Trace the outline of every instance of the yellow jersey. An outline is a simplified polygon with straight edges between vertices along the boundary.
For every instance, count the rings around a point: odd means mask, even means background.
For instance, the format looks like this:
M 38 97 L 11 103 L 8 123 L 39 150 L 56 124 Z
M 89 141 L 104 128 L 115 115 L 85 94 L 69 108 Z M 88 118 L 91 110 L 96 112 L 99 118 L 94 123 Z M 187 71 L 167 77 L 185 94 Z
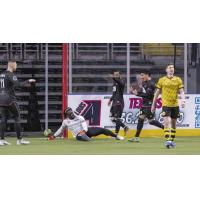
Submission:
M 184 88 L 183 83 L 180 77 L 174 76 L 171 78 L 166 77 L 168 76 L 164 76 L 159 79 L 156 85 L 157 88 L 161 90 L 162 94 L 162 106 L 171 107 L 177 107 L 178 105 L 178 97 L 179 89 Z

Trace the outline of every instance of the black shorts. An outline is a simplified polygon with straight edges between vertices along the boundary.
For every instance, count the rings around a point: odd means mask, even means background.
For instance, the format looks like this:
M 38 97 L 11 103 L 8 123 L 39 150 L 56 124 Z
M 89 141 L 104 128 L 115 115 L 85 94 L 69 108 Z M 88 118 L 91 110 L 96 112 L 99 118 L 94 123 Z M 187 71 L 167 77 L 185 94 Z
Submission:
M 144 115 L 146 118 L 150 120 L 154 118 L 154 115 L 151 111 L 151 107 L 142 107 L 140 110 L 140 115 Z
M 162 109 L 162 117 L 167 117 L 168 116 L 172 118 L 172 119 L 176 119 L 180 117 L 180 112 L 179 107 L 169 107 L 163 106 Z
M 7 119 L 9 116 L 9 114 L 13 115 L 10 117 L 19 118 L 20 118 L 20 110 L 19 106 L 17 102 L 12 102 L 12 104 L 8 106 L 0 106 L 1 116 L 2 117 Z
M 6 94 L 8 93 L 1 92 L 0 95 L 0 106 L 9 106 L 13 103 L 13 99 L 9 96 L 11 95 Z
M 110 112 L 110 117 L 113 118 L 118 119 L 116 118 L 121 118 L 123 111 L 124 107 L 124 103 L 119 101 L 115 102 L 114 102 L 111 107 Z

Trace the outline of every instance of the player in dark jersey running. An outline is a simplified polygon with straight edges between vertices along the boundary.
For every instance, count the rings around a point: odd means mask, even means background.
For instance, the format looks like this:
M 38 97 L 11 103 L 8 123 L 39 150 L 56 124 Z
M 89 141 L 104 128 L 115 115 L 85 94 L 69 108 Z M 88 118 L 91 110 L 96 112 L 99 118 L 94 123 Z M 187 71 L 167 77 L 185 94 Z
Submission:
M 30 79 L 24 82 L 19 82 L 15 74 L 13 73 L 17 70 L 17 65 L 16 61 L 10 61 L 8 62 L 8 66 L 7 70 L 1 73 L 0 76 L 0 107 L 1 113 L 0 134 L 0 146 L 7 145 L 11 145 L 5 139 L 5 134 L 7 119 L 9 111 L 13 116 L 15 121 L 15 130 L 17 134 L 17 145 L 25 144 L 29 144 L 30 142 L 25 140 L 22 138 L 21 129 L 21 124 L 20 111 L 15 94 L 15 89 L 16 87 L 20 87 L 24 85 L 29 82 L 30 83 L 35 81 L 34 79 Z
M 164 129 L 164 125 L 162 124 L 158 121 L 154 119 L 154 115 L 151 111 L 151 108 L 154 96 L 155 88 L 155 84 L 151 79 L 151 75 L 149 71 L 147 70 L 142 70 L 140 73 L 140 77 L 142 84 L 142 88 L 139 90 L 132 88 L 132 93 L 137 96 L 142 97 L 143 100 L 142 107 L 140 110 L 140 114 L 138 118 L 137 130 L 135 135 L 136 136 L 128 140 L 131 142 L 139 142 L 140 133 L 141 133 L 143 126 L 145 118 L 147 118 L 150 125 L 153 125 L 159 128 Z
M 110 111 L 110 117 L 112 122 L 116 124 L 115 133 L 118 134 L 120 129 L 120 127 L 124 128 L 125 136 L 128 132 L 129 128 L 122 122 L 121 117 L 123 112 L 124 106 L 124 101 L 123 94 L 125 86 L 125 82 L 122 80 L 121 75 L 119 71 L 115 71 L 111 76 L 114 82 L 113 87 L 113 92 L 112 96 L 109 101 L 108 104 L 109 107 L 112 104 Z

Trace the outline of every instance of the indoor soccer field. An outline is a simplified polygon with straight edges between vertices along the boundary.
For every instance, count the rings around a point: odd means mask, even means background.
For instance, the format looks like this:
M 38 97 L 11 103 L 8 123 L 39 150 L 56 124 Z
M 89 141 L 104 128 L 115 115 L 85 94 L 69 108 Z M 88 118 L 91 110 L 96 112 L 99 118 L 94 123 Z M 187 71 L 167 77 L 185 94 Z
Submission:
M 44 138 L 28 138 L 32 144 L 25 146 L 16 146 L 16 138 L 8 138 L 8 141 L 13 144 L 10 146 L 0 146 L 0 154 L 3 155 L 192 155 L 196 155 L 200 154 L 200 149 L 199 145 L 200 141 L 200 137 L 178 137 L 176 140 L 176 145 L 177 145 L 175 149 L 166 149 L 164 145 L 164 138 L 141 138 L 141 143 L 131 143 L 126 139 L 123 141 L 117 141 L 111 138 L 106 138 L 102 139 L 98 138 L 94 138 L 91 142 L 83 142 L 77 141 L 73 139 L 60 139 L 52 141 L 49 141 Z

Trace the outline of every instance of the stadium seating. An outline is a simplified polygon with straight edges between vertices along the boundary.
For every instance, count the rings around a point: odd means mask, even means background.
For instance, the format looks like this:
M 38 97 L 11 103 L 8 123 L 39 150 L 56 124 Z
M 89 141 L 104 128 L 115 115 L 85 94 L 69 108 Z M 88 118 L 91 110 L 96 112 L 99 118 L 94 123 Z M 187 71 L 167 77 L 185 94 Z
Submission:
M 123 43 L 115 43 L 89 44 L 84 43 L 80 44 L 72 44 L 72 52 L 73 57 L 72 66 L 72 91 L 75 93 L 84 93 L 82 92 L 91 93 L 110 93 L 112 84 L 112 80 L 109 78 L 109 74 L 112 73 L 113 69 L 118 69 L 125 75 L 127 70 L 126 66 L 127 52 L 127 44 Z M 170 43 L 166 43 L 162 44 L 156 43 L 141 44 L 137 43 L 131 43 L 130 46 L 131 72 L 131 82 L 135 80 L 136 75 L 140 70 L 142 68 L 147 68 L 151 70 L 153 74 L 153 78 L 156 79 L 165 73 L 164 67 L 168 63 L 174 62 L 174 45 Z M 176 48 L 176 73 L 182 77 L 183 77 L 183 44 L 179 44 Z

